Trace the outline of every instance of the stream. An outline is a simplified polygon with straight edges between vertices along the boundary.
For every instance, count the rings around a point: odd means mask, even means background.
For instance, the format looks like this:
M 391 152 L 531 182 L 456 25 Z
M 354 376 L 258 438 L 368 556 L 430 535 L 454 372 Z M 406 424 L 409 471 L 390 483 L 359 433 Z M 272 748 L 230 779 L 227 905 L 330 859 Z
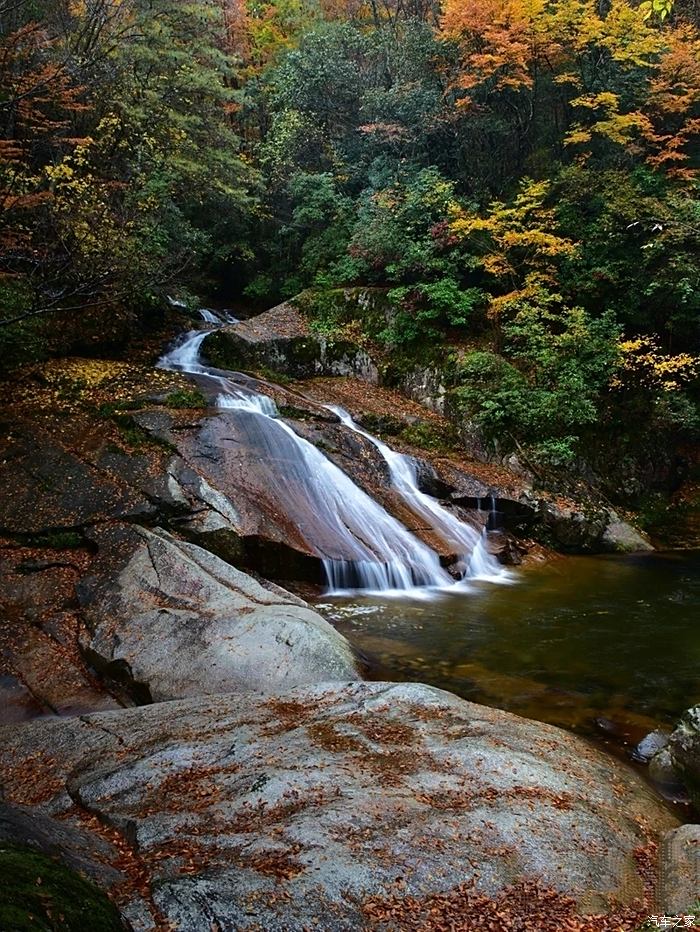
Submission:
M 412 512 L 454 546 L 458 578 L 449 575 L 433 552 L 310 442 L 297 435 L 253 378 L 208 367 L 199 352 L 208 331 L 191 331 L 163 356 L 158 365 L 195 376 L 217 407 L 229 417 L 255 456 L 265 490 L 274 495 L 281 514 L 324 566 L 327 588 L 317 605 L 364 656 L 372 677 L 426 682 L 473 700 L 585 734 L 620 733 L 629 745 L 657 726 L 671 727 L 686 708 L 700 698 L 700 551 L 619 557 L 566 557 L 527 571 L 507 571 L 486 551 L 485 536 L 419 489 L 414 463 L 359 427 L 344 410 L 328 405 L 344 426 L 371 441 L 387 463 L 392 486 Z M 207 324 L 232 322 L 213 319 L 213 312 L 205 312 Z
M 428 604 L 408 600 L 400 604 L 379 598 L 325 599 L 318 605 L 349 640 L 366 655 L 374 676 L 428 682 L 466 698 L 589 735 L 610 731 L 629 735 L 633 742 L 657 726 L 672 727 L 682 712 L 700 697 L 700 550 L 625 556 L 569 557 L 520 573 L 517 586 L 489 587 L 475 583 L 468 597 L 445 596 Z

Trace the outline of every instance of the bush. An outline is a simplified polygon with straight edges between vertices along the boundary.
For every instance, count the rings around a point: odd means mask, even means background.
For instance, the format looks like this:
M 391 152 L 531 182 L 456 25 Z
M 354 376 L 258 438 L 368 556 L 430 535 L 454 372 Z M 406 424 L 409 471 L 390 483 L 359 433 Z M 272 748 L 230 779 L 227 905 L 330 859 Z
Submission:
M 608 317 L 594 320 L 582 309 L 562 306 L 558 297 L 536 287 L 501 305 L 503 344 L 503 355 L 488 351 L 470 352 L 459 362 L 455 398 L 465 415 L 475 420 L 491 440 L 507 437 L 512 443 L 527 446 L 530 455 L 536 461 L 558 464 L 569 462 L 575 457 L 580 433 L 598 420 L 603 410 L 608 387 L 618 365 L 617 329 Z

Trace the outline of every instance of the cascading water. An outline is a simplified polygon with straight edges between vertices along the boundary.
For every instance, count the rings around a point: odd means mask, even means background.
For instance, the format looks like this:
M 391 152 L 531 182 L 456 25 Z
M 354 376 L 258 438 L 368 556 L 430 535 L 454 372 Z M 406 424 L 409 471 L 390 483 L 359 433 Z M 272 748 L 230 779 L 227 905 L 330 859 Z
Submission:
M 300 533 L 316 551 L 322 560 L 330 590 L 336 593 L 356 590 L 417 595 L 454 586 L 454 580 L 440 564 L 438 556 L 360 488 L 312 444 L 300 437 L 278 417 L 274 404 L 267 396 L 242 388 L 224 374 L 203 364 L 199 351 L 207 332 L 194 331 L 159 360 L 159 367 L 192 373 L 215 390 L 217 406 L 236 416 L 236 427 L 265 462 L 283 464 L 283 469 L 271 478 L 279 487 L 294 490 L 288 498 L 286 519 L 294 523 Z
M 347 412 L 338 406 L 328 405 L 327 409 L 336 414 L 347 427 L 369 440 L 378 450 L 387 464 L 393 486 L 410 508 L 454 548 L 465 568 L 464 577 L 497 581 L 506 581 L 511 577 L 487 550 L 486 527 L 480 532 L 458 519 L 436 499 L 422 492 L 419 487 L 417 469 L 411 458 L 393 450 L 381 441 L 358 426 Z
M 200 308 L 199 312 L 204 322 L 214 325 L 233 324 L 240 322 L 238 319 L 226 311 L 213 311 L 212 309 L 204 308 Z

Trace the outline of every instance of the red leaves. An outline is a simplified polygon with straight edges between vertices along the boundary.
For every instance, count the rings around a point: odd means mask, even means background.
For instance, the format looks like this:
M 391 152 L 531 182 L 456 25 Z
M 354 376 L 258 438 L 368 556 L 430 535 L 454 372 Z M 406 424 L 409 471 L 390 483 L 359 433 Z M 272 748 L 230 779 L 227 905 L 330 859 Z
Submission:
M 478 892 L 472 883 L 465 883 L 448 891 L 419 898 L 411 896 L 371 897 L 363 903 L 362 910 L 370 929 L 400 929 L 404 932 L 514 932 L 634 932 L 648 913 L 646 903 L 640 902 L 635 907 L 619 910 L 616 915 L 581 916 L 577 912 L 575 900 L 531 881 L 522 881 L 505 889 L 495 897 L 489 897 Z

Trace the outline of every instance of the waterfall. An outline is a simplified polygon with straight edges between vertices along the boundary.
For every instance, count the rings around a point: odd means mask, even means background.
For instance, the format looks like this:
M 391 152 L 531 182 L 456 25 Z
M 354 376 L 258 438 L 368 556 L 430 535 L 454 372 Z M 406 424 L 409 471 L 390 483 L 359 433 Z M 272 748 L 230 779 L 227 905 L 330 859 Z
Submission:
M 218 326 L 228 324 L 234 324 L 239 322 L 239 320 L 227 311 L 213 311 L 212 309 L 204 308 L 200 308 L 199 312 L 204 322 Z
M 201 364 L 200 357 L 201 344 L 210 332 L 206 330 L 202 331 L 194 330 L 187 333 L 170 348 L 156 363 L 156 367 L 191 374 L 208 374 L 207 368 Z
M 414 462 L 411 458 L 393 450 L 381 441 L 358 426 L 347 412 L 338 406 L 328 405 L 327 409 L 336 414 L 347 427 L 369 440 L 378 450 L 387 464 L 393 486 L 413 512 L 419 516 L 448 543 L 452 546 L 465 568 L 463 577 L 505 581 L 511 577 L 488 551 L 487 544 L 486 527 L 480 532 L 458 519 L 436 499 L 422 492 L 419 487 L 417 470 Z M 491 495 L 492 513 L 495 513 L 495 497 Z
M 300 437 L 278 417 L 274 404 L 268 397 L 242 388 L 218 371 L 210 369 L 201 362 L 200 349 L 207 332 L 193 331 L 159 360 L 160 367 L 207 377 L 217 392 L 217 405 L 236 418 L 236 426 L 265 461 L 284 463 L 284 472 L 274 476 L 279 488 L 293 490 L 288 497 L 287 520 L 292 521 L 323 562 L 330 592 L 337 594 L 360 590 L 369 592 L 420 595 L 452 587 L 455 582 L 441 565 L 437 555 L 368 495 L 311 443 Z

